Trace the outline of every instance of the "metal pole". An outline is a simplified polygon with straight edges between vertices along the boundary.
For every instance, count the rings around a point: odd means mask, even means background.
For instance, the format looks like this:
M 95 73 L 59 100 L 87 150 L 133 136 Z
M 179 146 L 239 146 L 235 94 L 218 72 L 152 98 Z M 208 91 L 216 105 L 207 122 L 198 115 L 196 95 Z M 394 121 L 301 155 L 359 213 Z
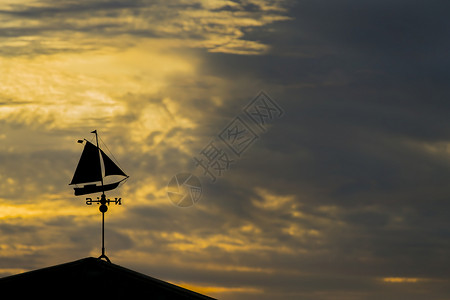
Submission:
M 100 210 L 102 214 L 102 253 L 100 257 L 98 258 L 104 258 L 109 262 L 110 262 L 109 258 L 105 255 L 104 236 L 104 215 L 108 208 L 106 205 L 107 201 L 106 202 L 106 197 L 103 192 L 103 194 L 101 196 L 99 211 Z
M 101 158 L 99 144 L 98 139 L 98 135 L 97 130 L 94 130 L 93 133 L 95 133 L 96 139 L 96 143 L 98 151 L 99 158 L 100 156 Z M 103 181 L 103 177 L 101 174 L 101 181 L 102 191 L 104 195 L 103 187 L 104 183 Z M 102 174 L 102 167 L 100 162 L 100 168 Z
M 104 212 L 102 212 L 102 256 L 105 256 L 104 238 Z

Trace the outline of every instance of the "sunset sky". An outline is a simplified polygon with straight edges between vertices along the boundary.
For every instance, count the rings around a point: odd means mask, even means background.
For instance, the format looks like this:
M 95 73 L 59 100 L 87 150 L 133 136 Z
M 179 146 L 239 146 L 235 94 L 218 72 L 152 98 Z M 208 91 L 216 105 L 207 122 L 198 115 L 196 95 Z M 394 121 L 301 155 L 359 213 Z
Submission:
M 106 215 L 106 253 L 115 264 L 225 300 L 312 299 L 317 300 L 450 299 L 450 87 L 450 26 L 448 1 L 386 0 L 231 0 L 155 0 L 151 1 L 101 0 L 1 0 L 0 13 L 0 277 L 101 254 L 101 215 L 96 206 L 85 206 L 85 196 L 74 196 L 70 182 L 83 148 L 78 139 L 92 140 L 95 128 L 130 179 L 118 189 L 106 193 L 109 198 L 122 197 L 122 206 L 111 205 Z M 258 138 L 214 182 L 193 163 L 211 141 L 217 141 L 219 135 L 261 91 L 265 91 L 284 113 L 260 131 L 254 126 Z M 167 196 L 166 187 L 174 174 L 193 171 L 204 189 L 200 200 L 189 208 L 176 207 Z

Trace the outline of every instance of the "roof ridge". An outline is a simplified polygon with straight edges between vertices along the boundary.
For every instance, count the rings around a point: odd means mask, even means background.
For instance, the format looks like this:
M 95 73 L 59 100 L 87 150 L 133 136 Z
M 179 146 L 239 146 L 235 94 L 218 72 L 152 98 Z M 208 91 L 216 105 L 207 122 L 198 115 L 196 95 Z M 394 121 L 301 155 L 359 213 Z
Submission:
M 215 299 L 196 292 L 127 268 L 110 262 L 105 261 L 99 258 L 88 257 L 73 261 L 0 278 L 0 289 L 11 288 L 15 285 L 20 286 L 34 285 L 35 287 L 43 292 L 51 292 L 54 286 L 58 285 L 68 288 L 78 284 L 77 290 L 81 293 L 81 290 L 86 289 L 90 291 L 95 287 L 97 293 L 111 292 L 117 288 L 122 294 L 129 293 L 147 293 L 168 294 L 176 297 L 180 299 L 201 299 L 208 300 Z M 131 290 L 125 290 L 128 285 Z M 27 293 L 31 291 L 21 291 Z

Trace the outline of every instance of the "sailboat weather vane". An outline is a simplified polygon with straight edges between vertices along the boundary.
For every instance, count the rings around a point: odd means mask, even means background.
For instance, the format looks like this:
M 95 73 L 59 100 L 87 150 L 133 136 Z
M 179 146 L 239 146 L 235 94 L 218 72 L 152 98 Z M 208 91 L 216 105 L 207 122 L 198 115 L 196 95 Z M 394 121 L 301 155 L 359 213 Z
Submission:
M 100 204 L 99 209 L 102 214 L 102 253 L 99 259 L 103 258 L 110 262 L 109 258 L 105 255 L 104 236 L 104 214 L 107 212 L 109 204 L 112 202 L 117 205 L 121 205 L 121 198 L 116 198 L 112 200 L 106 198 L 105 191 L 113 190 L 126 180 L 129 176 L 125 174 L 122 170 L 99 146 L 97 130 L 95 130 L 90 133 L 94 133 L 96 138 L 96 145 L 93 144 L 85 139 L 83 140 L 78 140 L 79 143 L 85 143 L 85 145 L 70 185 L 84 184 L 83 187 L 74 186 L 75 195 L 77 196 L 101 192 L 101 196 L 94 200 L 91 198 L 86 198 L 86 204 L 91 205 L 94 203 Z M 105 183 L 104 177 L 115 175 L 113 182 Z M 123 177 L 117 181 L 117 176 Z

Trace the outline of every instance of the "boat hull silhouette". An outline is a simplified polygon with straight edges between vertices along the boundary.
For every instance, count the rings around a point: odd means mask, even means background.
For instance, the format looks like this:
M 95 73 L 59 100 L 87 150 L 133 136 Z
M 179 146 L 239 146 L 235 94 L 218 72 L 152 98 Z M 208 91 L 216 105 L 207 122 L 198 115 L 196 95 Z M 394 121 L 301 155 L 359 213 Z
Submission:
M 117 188 L 119 184 L 121 181 L 118 182 L 109 184 L 104 184 L 103 186 L 94 184 L 85 185 L 84 187 L 76 187 L 74 188 L 75 194 L 76 196 L 94 193 L 106 191 L 111 190 Z

